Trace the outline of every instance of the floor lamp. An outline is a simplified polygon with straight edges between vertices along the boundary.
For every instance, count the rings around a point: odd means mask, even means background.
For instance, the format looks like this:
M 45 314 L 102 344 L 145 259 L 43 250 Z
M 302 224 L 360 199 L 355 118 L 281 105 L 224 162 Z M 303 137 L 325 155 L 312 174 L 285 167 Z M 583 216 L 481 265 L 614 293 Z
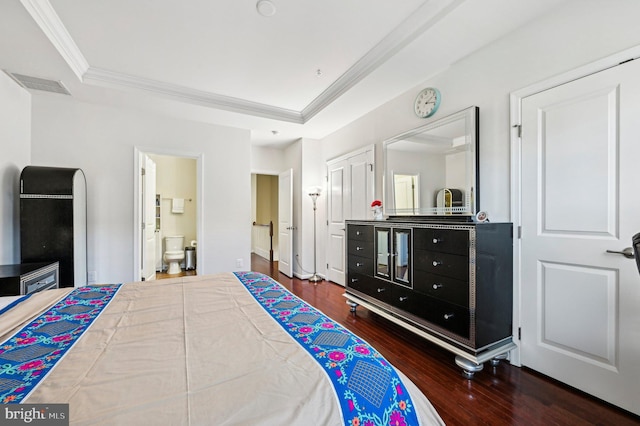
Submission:
M 316 259 L 317 261 L 316 252 L 316 212 L 317 208 L 316 203 L 321 191 L 321 187 L 313 187 L 309 189 L 309 195 L 312 199 L 313 203 L 314 218 L 313 231 L 313 250 L 314 266 L 313 275 L 309 278 L 309 282 L 314 282 L 316 283 L 323 280 L 323 278 L 317 274 Z

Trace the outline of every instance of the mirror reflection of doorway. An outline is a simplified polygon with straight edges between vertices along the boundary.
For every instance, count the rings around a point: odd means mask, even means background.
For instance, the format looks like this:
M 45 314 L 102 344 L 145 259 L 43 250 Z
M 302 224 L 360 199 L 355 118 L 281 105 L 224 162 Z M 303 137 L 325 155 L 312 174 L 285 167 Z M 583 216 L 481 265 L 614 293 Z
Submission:
M 419 198 L 419 174 L 399 174 L 393 173 L 394 187 L 394 206 L 398 214 L 416 214 L 420 207 Z

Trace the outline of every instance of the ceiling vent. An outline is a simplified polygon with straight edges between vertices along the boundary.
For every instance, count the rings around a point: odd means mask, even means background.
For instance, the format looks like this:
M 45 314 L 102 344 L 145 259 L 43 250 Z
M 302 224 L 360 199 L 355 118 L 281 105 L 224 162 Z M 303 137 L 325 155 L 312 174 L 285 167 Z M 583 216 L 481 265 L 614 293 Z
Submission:
M 14 73 L 11 73 L 5 70 L 5 72 L 21 86 L 27 89 L 37 90 L 68 95 L 70 95 L 70 93 L 64 85 L 60 81 L 56 81 Z

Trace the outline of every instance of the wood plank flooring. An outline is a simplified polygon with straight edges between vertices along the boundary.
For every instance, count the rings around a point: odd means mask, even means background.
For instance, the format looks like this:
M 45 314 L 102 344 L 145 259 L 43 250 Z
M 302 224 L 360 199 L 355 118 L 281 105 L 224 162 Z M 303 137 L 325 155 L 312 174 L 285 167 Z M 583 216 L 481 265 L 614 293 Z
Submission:
M 452 354 L 361 307 L 352 315 L 343 295 L 345 288 L 324 280 L 316 285 L 305 280 L 291 279 L 278 272 L 276 262 L 273 266 L 267 260 L 252 254 L 252 269 L 271 276 L 295 294 L 370 343 L 388 360 L 412 380 L 425 393 L 447 425 L 640 425 L 640 418 L 530 370 L 513 366 L 505 362 L 493 368 L 486 362 L 484 370 L 476 374 L 473 380 L 465 379 L 456 365 Z

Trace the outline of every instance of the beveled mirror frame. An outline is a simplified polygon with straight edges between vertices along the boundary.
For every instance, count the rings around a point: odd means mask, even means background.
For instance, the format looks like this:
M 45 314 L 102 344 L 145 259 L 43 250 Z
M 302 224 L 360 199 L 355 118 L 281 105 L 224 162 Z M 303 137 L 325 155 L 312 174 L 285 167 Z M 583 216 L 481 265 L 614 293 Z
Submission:
M 409 217 L 471 221 L 479 209 L 479 107 L 473 106 L 403 133 L 383 142 L 384 169 L 383 182 L 383 207 L 385 216 L 404 218 Z M 420 175 L 419 187 L 423 188 L 420 194 L 411 193 L 411 199 L 420 199 L 423 204 L 416 206 L 414 202 L 403 201 L 408 207 L 396 208 L 396 201 L 400 200 L 395 194 L 394 175 Z M 415 162 L 417 154 L 420 160 Z

